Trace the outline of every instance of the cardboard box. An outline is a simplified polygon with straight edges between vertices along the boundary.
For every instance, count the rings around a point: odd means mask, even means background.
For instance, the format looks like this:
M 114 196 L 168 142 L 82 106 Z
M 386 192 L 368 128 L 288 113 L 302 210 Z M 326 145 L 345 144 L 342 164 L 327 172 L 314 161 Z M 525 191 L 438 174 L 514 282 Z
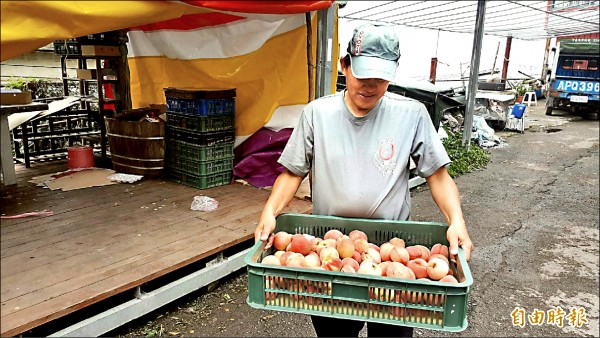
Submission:
M 81 45 L 81 55 L 84 56 L 120 56 L 119 46 L 92 45 Z
M 77 78 L 82 79 L 96 79 L 97 77 L 97 71 L 94 69 L 77 69 Z
M 13 105 L 28 104 L 32 102 L 32 92 L 30 91 L 23 91 L 25 92 L 15 93 L 0 93 L 0 104 L 3 105 Z

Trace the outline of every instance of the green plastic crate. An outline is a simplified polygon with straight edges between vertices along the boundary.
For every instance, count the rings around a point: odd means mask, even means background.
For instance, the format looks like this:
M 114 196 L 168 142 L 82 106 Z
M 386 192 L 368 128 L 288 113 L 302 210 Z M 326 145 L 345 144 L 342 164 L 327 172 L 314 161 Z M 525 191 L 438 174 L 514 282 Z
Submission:
M 245 258 L 248 271 L 248 295 L 247 302 L 251 307 L 268 310 L 273 310 L 356 320 L 456 332 L 466 329 L 469 288 L 473 281 L 463 250 L 459 249 L 457 263 L 451 262 L 451 267 L 459 283 L 453 284 L 431 281 L 421 281 L 347 273 L 261 264 L 264 257 L 275 252 L 274 247 L 264 251 L 264 242 L 258 241 Z M 407 246 L 421 244 L 430 248 L 436 243 L 448 244 L 446 237 L 447 225 L 440 223 L 348 218 L 300 214 L 283 214 L 278 217 L 275 232 L 304 233 L 322 238 L 328 230 L 337 229 L 346 234 L 355 229 L 363 230 L 371 242 L 380 245 L 394 237 L 403 238 Z
M 206 175 L 197 175 L 183 172 L 179 170 L 171 168 L 167 168 L 167 178 L 178 183 L 190 186 L 199 189 L 207 189 L 213 187 L 229 184 L 231 183 L 233 173 L 232 170 Z
M 190 160 L 173 153 L 169 153 L 167 157 L 167 167 L 171 168 L 190 174 L 198 175 L 202 176 L 206 175 L 210 175 L 227 171 L 232 171 L 233 167 L 234 157 L 211 161 L 200 161 Z
M 194 161 L 212 161 L 234 157 L 234 142 L 227 143 L 222 145 L 208 146 L 203 146 L 179 140 L 175 139 L 167 139 L 167 153 L 171 153 L 177 156 Z
M 204 132 L 209 132 L 227 130 L 234 128 L 234 115 L 216 116 L 201 116 L 188 114 L 177 112 L 173 112 L 167 111 L 167 124 L 174 127 L 183 128 L 193 131 Z

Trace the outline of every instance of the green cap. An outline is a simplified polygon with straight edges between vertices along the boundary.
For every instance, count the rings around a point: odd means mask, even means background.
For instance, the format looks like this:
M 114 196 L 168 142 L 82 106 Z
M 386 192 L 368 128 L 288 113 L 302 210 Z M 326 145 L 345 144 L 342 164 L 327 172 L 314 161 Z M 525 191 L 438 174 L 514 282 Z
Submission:
M 347 51 L 351 57 L 351 69 L 354 76 L 359 79 L 372 78 L 383 79 L 389 81 L 394 81 L 398 61 L 400 57 L 399 43 L 399 39 L 392 26 L 385 26 L 369 24 L 363 24 L 354 29 L 353 36 L 348 45 Z

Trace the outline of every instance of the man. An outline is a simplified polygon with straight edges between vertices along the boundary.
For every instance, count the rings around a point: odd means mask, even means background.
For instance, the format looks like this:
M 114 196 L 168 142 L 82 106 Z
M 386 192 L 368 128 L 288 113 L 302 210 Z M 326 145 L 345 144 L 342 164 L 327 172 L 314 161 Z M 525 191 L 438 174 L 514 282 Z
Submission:
M 449 226 L 447 233 L 451 256 L 457 255 L 459 245 L 464 249 L 468 261 L 474 247 L 469 237 L 463 217 L 457 187 L 445 168 L 450 160 L 435 130 L 424 105 L 417 101 L 387 92 L 388 83 L 394 80 L 400 54 L 398 38 L 392 28 L 367 24 L 356 28 L 347 49 L 348 55 L 340 59 L 341 69 L 346 78 L 346 90 L 314 101 L 307 105 L 279 160 L 286 169 L 275 181 L 272 192 L 262 212 L 255 234 L 255 240 L 268 241 L 267 248 L 272 244 L 276 218 L 292 199 L 305 176 L 312 169 L 313 214 L 396 220 L 408 220 L 410 215 L 409 172 L 409 157 L 414 160 L 418 174 L 426 179 L 434 199 Z M 364 323 L 358 321 L 312 316 L 312 321 L 318 336 L 357 336 Z M 368 336 L 412 336 L 412 328 L 372 323 L 368 323 Z

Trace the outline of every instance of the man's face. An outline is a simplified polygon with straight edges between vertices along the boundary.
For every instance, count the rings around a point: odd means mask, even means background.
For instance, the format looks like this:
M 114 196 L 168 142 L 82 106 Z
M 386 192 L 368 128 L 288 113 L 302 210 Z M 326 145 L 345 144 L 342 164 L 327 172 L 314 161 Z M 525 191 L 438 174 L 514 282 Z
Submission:
M 382 79 L 376 79 L 372 78 L 368 79 L 358 79 L 354 77 L 350 65 L 344 65 L 342 60 L 342 72 L 346 78 L 346 87 L 347 91 L 345 101 L 352 113 L 356 116 L 363 116 L 368 114 L 386 92 L 390 82 Z

